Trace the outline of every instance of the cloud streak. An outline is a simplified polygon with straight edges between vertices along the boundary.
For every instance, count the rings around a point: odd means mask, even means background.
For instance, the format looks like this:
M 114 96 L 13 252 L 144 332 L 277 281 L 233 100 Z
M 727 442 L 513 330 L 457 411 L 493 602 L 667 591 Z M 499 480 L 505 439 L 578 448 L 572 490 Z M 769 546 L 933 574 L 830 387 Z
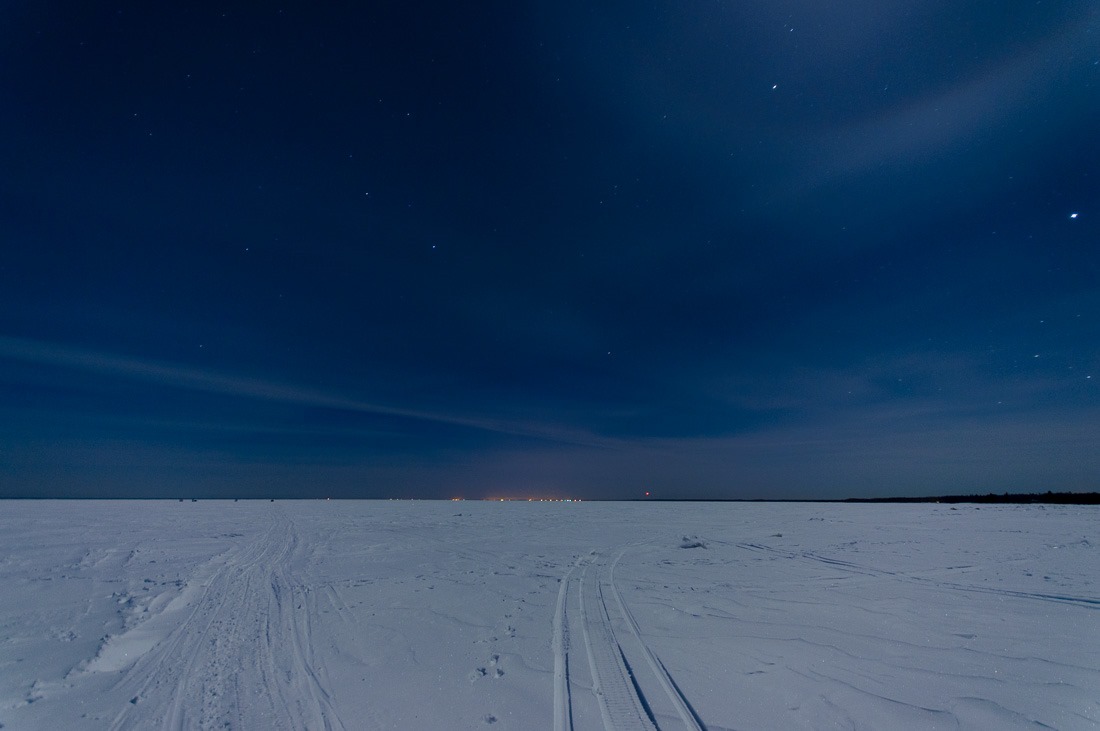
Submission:
M 103 376 L 133 380 L 174 388 L 231 397 L 419 421 L 485 432 L 588 447 L 615 447 L 618 441 L 577 429 L 532 422 L 521 422 L 380 404 L 322 390 L 306 388 L 296 385 L 223 373 L 216 371 L 146 359 L 134 358 L 55 343 L 0 335 L 0 358 L 73 369 Z

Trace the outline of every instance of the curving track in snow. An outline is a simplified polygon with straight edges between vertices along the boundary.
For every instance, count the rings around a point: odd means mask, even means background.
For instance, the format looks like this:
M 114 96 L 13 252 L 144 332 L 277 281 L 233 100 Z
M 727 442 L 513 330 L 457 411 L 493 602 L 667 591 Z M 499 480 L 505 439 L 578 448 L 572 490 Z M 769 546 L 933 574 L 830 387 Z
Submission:
M 645 641 L 637 623 L 615 585 L 614 570 L 628 547 L 620 549 L 614 560 L 609 562 L 606 555 L 593 551 L 577 560 L 561 579 L 553 627 L 554 669 L 554 731 L 570 731 L 574 728 L 573 707 L 574 692 L 584 686 L 573 677 L 571 637 L 582 637 L 593 692 L 598 702 L 603 728 L 607 731 L 686 729 L 690 731 L 707 730 L 655 652 Z M 576 612 L 569 611 L 574 596 Z

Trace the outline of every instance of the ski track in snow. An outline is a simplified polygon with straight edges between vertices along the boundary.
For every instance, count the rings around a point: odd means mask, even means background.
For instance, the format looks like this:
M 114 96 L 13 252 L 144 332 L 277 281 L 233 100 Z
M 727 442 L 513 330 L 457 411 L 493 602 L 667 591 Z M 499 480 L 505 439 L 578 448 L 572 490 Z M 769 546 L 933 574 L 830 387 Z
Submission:
M 1088 597 L 1036 592 L 1030 592 L 977 586 L 913 576 L 901 572 L 885 570 L 838 559 L 826 557 L 810 551 L 790 551 L 755 543 L 737 543 L 738 547 L 749 550 L 768 553 L 791 559 L 801 559 L 827 565 L 854 574 L 861 574 L 874 577 L 882 577 L 955 591 L 985 593 L 1000 596 L 1072 604 L 1087 609 L 1100 610 L 1100 597 Z
M 281 511 L 274 513 L 270 526 L 251 543 L 213 560 L 213 571 L 190 606 L 190 615 L 134 663 L 115 686 L 131 699 L 111 722 L 110 729 L 151 728 L 174 729 L 247 728 L 340 730 L 344 727 L 313 664 L 309 619 L 314 603 L 310 592 L 285 567 L 301 546 L 296 527 Z

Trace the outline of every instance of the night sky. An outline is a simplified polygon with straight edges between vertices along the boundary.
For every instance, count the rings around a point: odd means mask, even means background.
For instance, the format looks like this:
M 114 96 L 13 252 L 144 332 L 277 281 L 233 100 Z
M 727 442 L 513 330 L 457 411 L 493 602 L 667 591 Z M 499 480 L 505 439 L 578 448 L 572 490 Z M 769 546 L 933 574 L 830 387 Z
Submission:
M 474 3 L 77 3 L 5 2 L 0 24 L 0 497 L 470 497 L 495 496 L 807 498 L 1098 489 L 1100 480 L 1100 5 L 1091 1 L 936 0 Z

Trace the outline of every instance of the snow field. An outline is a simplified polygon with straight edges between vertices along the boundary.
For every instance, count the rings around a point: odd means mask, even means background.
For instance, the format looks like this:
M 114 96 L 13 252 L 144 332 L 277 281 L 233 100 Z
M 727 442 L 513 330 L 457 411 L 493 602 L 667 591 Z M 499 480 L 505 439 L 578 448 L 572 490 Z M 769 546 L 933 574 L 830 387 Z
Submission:
M 663 729 L 1088 729 L 1100 727 L 1100 511 L 1089 507 L 707 503 L 546 503 L 333 501 L 233 502 L 0 501 L 0 723 L 6 729 Z

